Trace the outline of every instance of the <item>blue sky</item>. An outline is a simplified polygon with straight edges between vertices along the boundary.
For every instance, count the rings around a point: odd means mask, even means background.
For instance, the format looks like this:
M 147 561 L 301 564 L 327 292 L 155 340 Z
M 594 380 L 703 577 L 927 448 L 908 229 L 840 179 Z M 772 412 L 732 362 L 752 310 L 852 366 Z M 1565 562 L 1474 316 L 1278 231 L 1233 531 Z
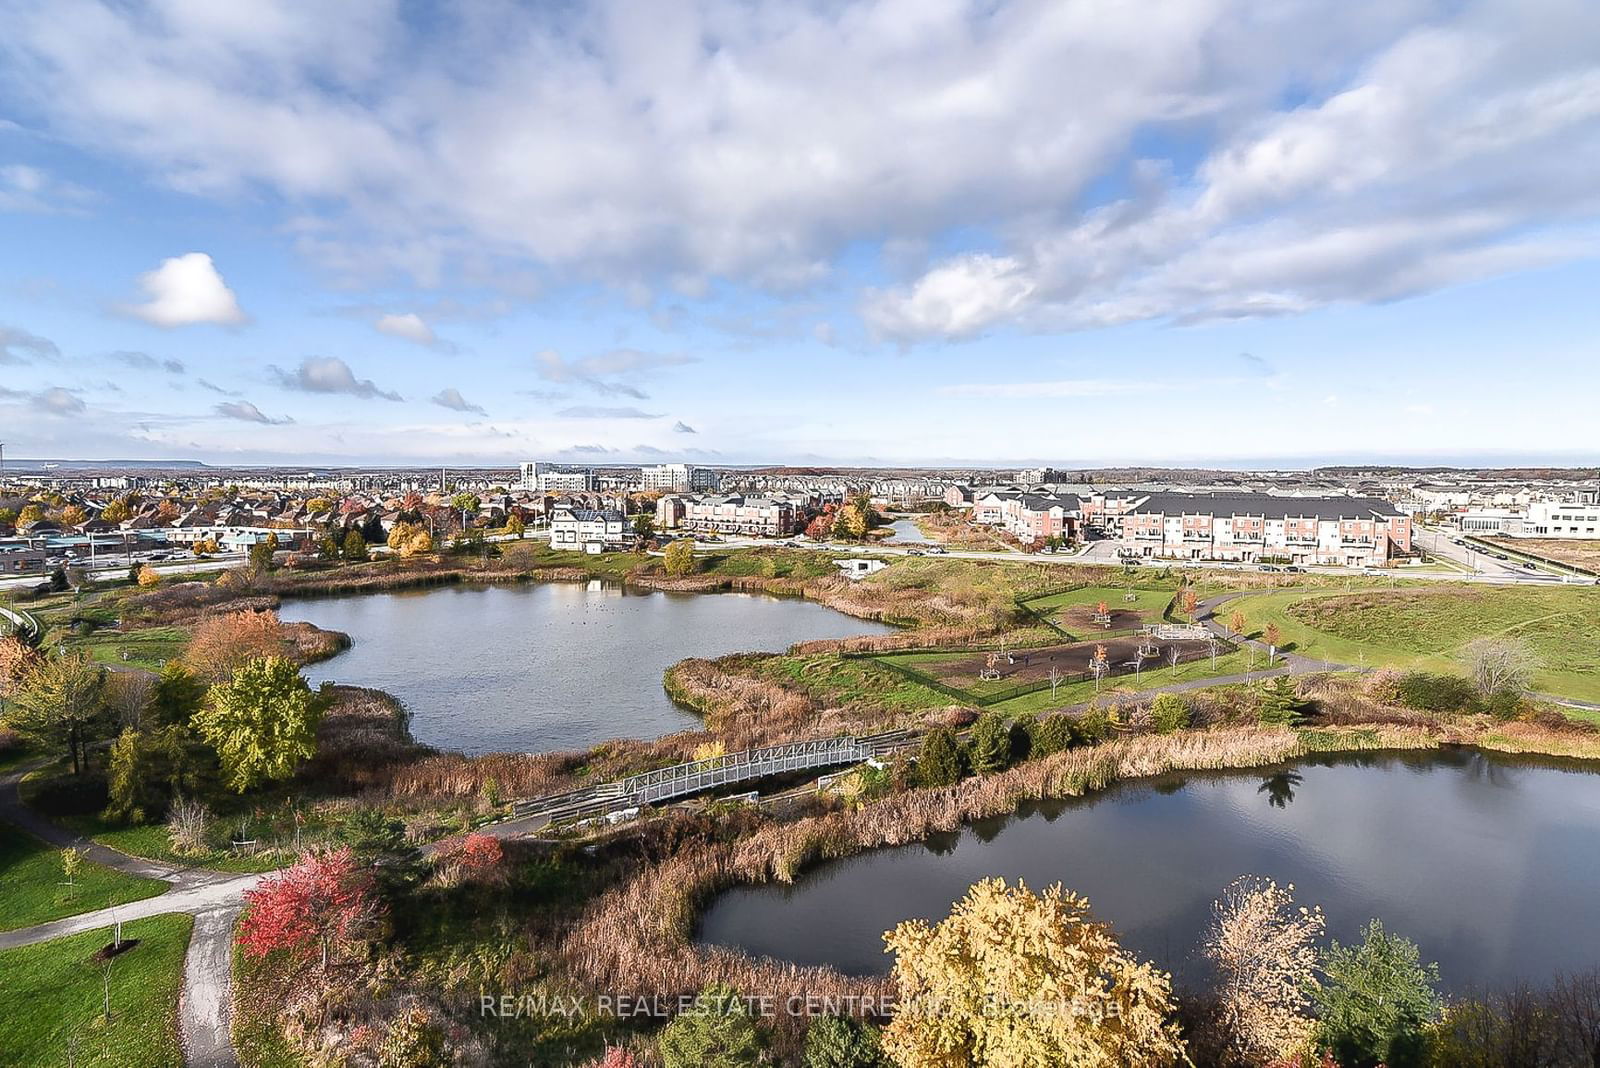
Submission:
M 1600 7 L 1578 0 L 1506 3 L 1181 1 L 1152 7 L 1075 2 L 689 3 L 525 5 L 110 3 L 0 0 L 0 371 L 0 436 L 13 456 L 198 458 L 217 463 L 510 463 L 524 458 L 819 463 L 1304 463 L 1349 460 L 1592 463 L 1600 460 L 1595 424 L 1600 142 Z

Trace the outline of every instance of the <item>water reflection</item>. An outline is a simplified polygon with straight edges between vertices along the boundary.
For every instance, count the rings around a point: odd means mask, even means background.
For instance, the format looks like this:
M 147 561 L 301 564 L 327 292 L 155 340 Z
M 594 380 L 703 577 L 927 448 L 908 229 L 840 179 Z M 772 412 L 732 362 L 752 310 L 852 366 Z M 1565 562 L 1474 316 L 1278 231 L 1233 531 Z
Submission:
M 280 609 L 283 619 L 308 621 L 352 635 L 354 648 L 306 671 L 314 683 L 333 680 L 377 687 L 398 696 L 411 709 L 413 735 L 427 744 L 470 751 L 534 751 L 580 748 L 614 737 L 648 738 L 699 725 L 696 718 L 673 705 L 661 686 L 664 669 L 684 657 L 714 657 L 740 651 L 780 651 L 799 641 L 888 631 L 892 628 L 852 618 L 811 602 L 741 594 L 639 594 L 597 583 L 478 588 L 463 587 L 288 602 Z
M 1280 809 L 1285 808 L 1294 800 L 1294 790 L 1303 780 L 1303 776 L 1297 771 L 1285 770 L 1266 777 L 1258 787 L 1257 792 L 1266 795 L 1269 805 Z
M 718 899 L 702 919 L 701 938 L 807 964 L 829 963 L 859 974 L 884 972 L 881 934 L 905 918 L 941 919 L 972 882 L 995 875 L 1041 887 L 1058 881 L 1086 896 L 1129 946 L 1189 980 L 1200 966 L 1194 954 L 1216 896 L 1236 876 L 1250 872 L 1295 885 L 1300 902 L 1324 906 L 1331 936 L 1350 943 L 1372 916 L 1420 943 L 1425 958 L 1439 961 L 1447 989 L 1506 985 L 1600 965 L 1600 908 L 1592 889 L 1600 883 L 1600 774 L 1588 768 L 1449 749 L 1441 752 L 1322 757 L 1258 773 L 1198 774 L 1121 787 L 1089 798 L 1039 804 L 925 846 L 886 850 L 816 870 L 782 895 L 765 888 L 741 888 Z

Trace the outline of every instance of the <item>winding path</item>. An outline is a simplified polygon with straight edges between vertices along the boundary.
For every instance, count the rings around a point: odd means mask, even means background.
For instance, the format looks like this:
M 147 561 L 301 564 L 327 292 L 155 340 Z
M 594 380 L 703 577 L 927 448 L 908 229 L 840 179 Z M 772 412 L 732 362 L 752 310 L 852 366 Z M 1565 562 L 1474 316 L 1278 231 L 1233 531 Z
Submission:
M 89 860 L 126 874 L 165 881 L 173 887 L 164 894 L 0 934 L 0 949 L 22 946 L 155 915 L 181 913 L 195 916 L 179 1003 L 179 1032 L 187 1064 L 196 1068 L 230 1068 L 238 1064 L 231 1038 L 232 931 L 243 902 L 243 893 L 261 881 L 265 875 L 224 873 L 202 868 L 175 866 L 131 856 L 76 834 L 45 819 L 22 803 L 18 788 L 23 777 L 44 762 L 39 760 L 0 776 L 0 818 L 54 847 L 81 847 Z

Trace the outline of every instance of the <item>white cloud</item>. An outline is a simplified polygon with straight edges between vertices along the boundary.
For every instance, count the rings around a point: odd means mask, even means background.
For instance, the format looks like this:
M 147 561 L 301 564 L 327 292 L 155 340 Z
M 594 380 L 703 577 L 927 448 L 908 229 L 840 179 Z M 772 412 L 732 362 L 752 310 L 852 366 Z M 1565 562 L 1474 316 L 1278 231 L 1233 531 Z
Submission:
M 49 339 L 18 328 L 0 325 L 0 365 L 28 363 L 30 358 L 52 359 L 60 357 L 60 351 L 57 345 Z
M 245 401 L 219 403 L 214 406 L 215 413 L 227 418 L 266 425 L 283 425 L 293 423 L 293 419 L 287 416 L 276 419 L 267 416 L 251 402 Z
M 377 319 L 374 325 L 379 332 L 411 341 L 417 344 L 430 347 L 435 346 L 439 340 L 431 326 L 416 313 L 386 314 Z
M 483 407 L 469 403 L 455 387 L 447 387 L 431 398 L 431 403 L 456 411 L 483 415 L 487 414 Z
M 233 293 L 226 284 L 209 255 L 200 251 L 165 259 L 159 266 L 139 277 L 139 285 L 150 299 L 145 303 L 128 307 L 127 312 L 155 325 L 168 328 L 196 324 L 238 325 L 248 321 Z
M 312 393 L 350 395 L 365 399 L 378 398 L 397 402 L 403 399 L 398 393 L 381 389 L 370 379 L 358 379 L 348 364 L 336 357 L 307 357 L 293 372 L 274 367 L 268 368 L 283 388 Z

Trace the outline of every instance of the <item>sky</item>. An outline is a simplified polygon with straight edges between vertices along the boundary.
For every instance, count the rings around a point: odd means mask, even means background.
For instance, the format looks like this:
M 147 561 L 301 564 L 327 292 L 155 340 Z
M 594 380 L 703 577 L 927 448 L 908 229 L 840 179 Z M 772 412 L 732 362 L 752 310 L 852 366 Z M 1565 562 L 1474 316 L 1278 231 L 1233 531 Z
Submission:
M 10 457 L 192 459 L 221 464 L 497 464 L 521 461 L 920 465 L 1052 463 L 1271 466 L 1357 461 L 1580 464 L 1600 462 L 1600 7 L 1591 0 L 1163 0 L 885 0 L 878 2 L 425 3 L 0 0 L 0 436 Z

